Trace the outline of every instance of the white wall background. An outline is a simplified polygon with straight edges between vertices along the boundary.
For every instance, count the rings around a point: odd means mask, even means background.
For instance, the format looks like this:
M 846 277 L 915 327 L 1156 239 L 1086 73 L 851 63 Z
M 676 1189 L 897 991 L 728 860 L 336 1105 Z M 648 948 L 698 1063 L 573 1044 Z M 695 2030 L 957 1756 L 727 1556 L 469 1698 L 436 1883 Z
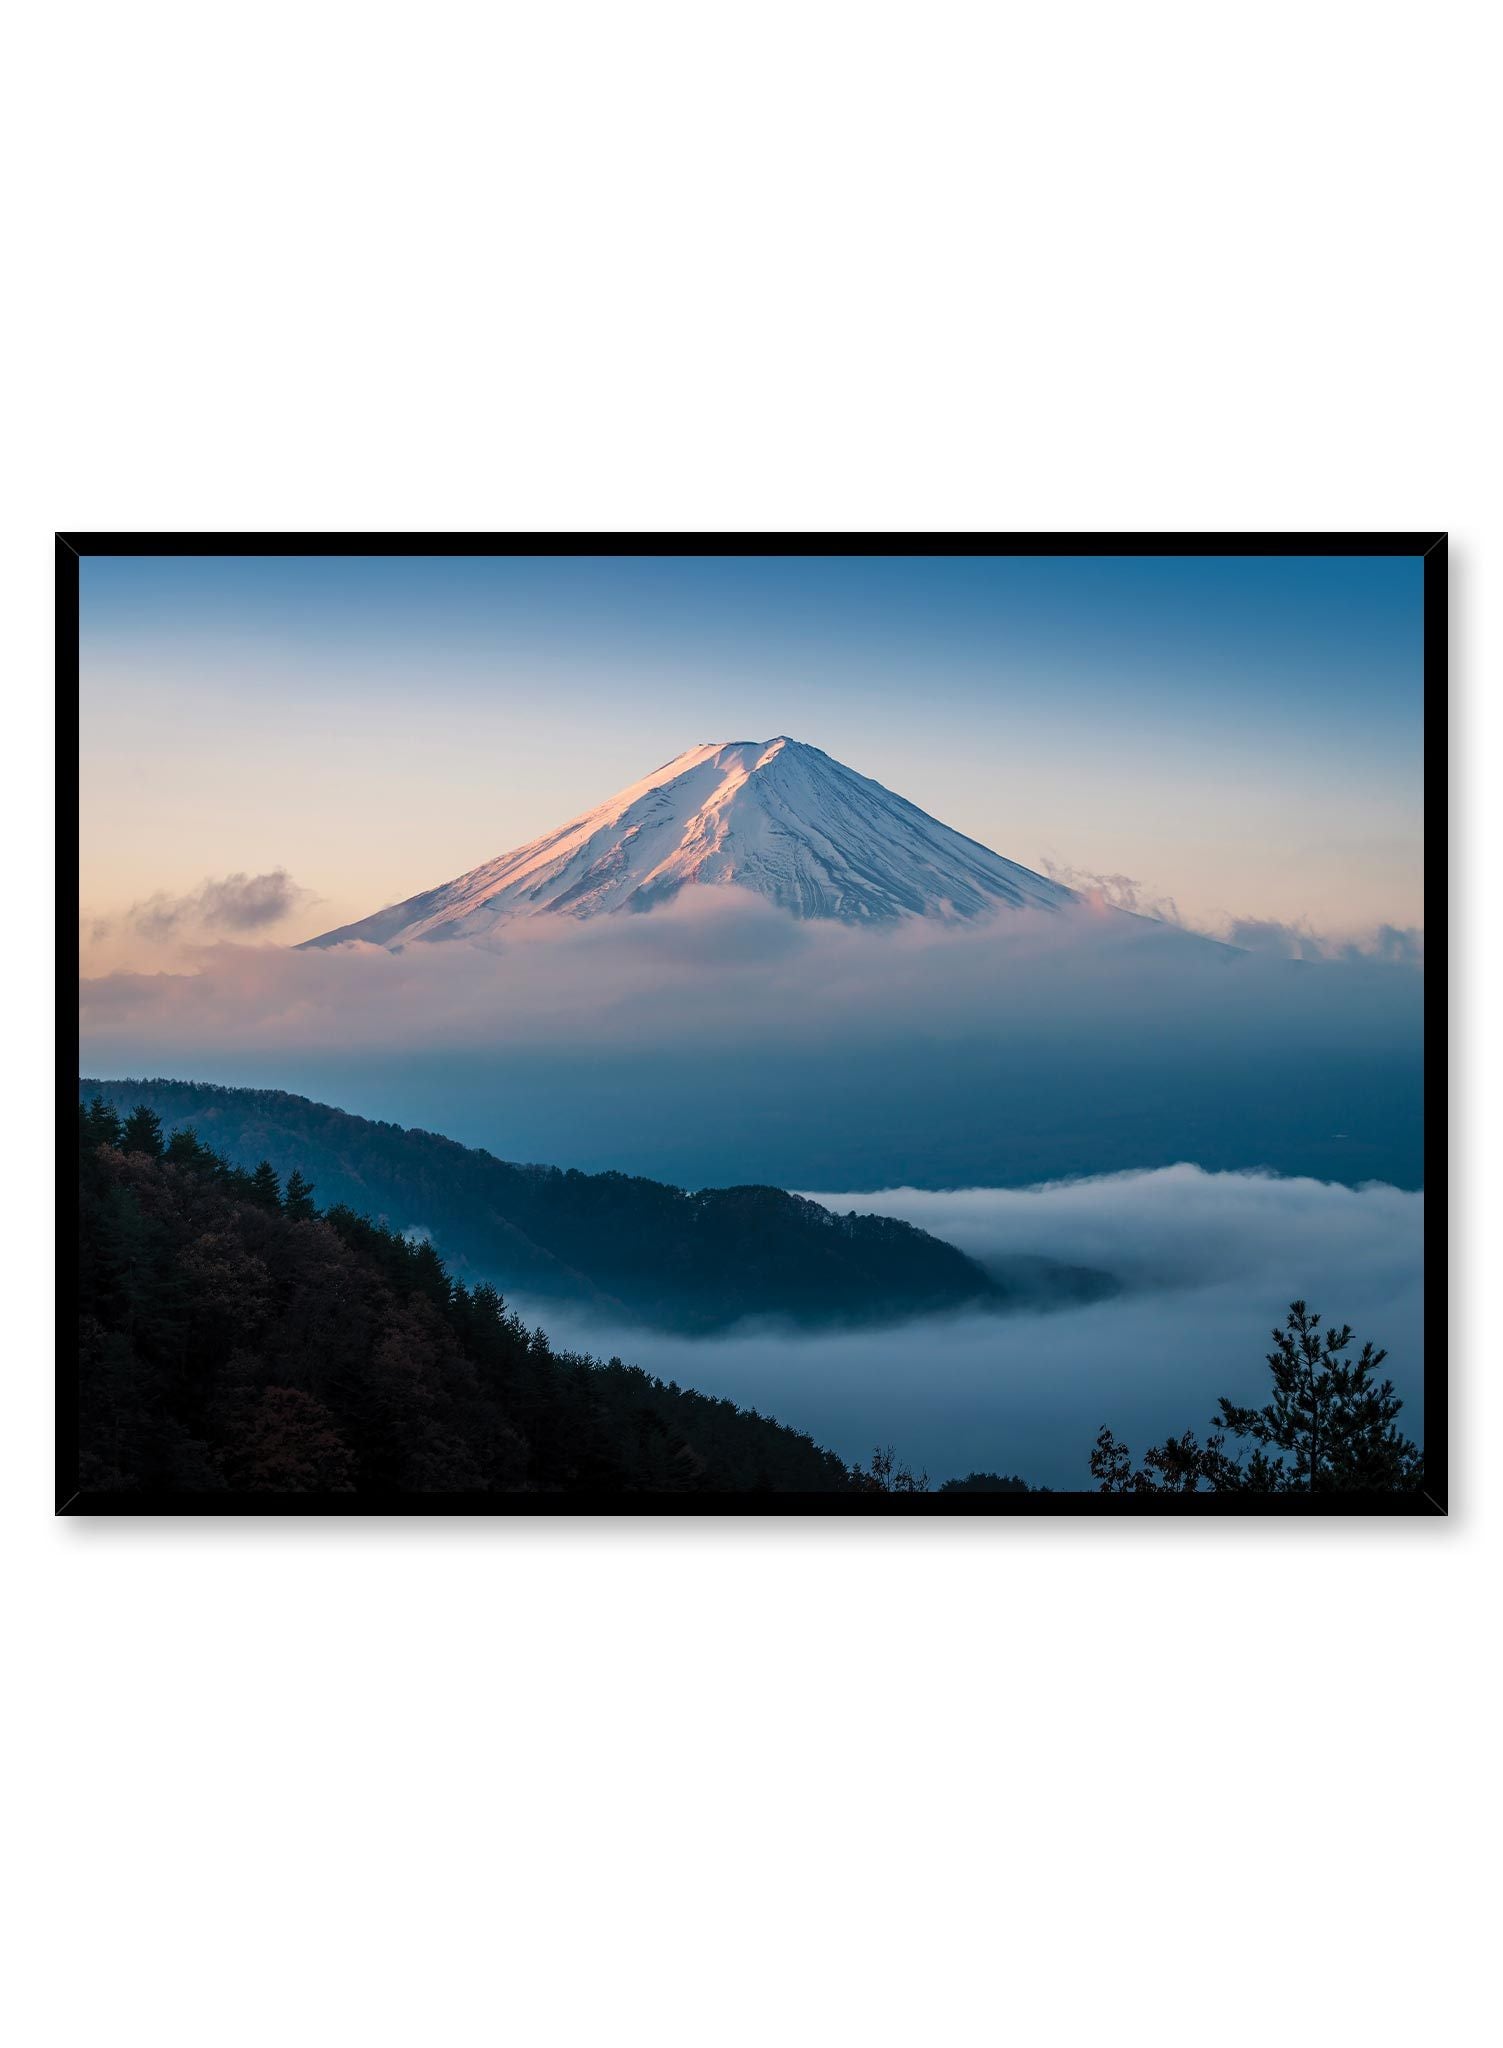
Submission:
M 1496 1306 L 1483 1294 L 1500 1215 L 1483 1163 L 1497 1137 L 1496 824 L 1497 407 L 1487 10 L 1479 5 L 887 5 L 195 6 L 32 10 L 12 31 L 2 165 L 11 202 L 2 538 L 11 1170 L 3 1177 L 8 1408 L 3 1591 L 8 1966 L 1 1995 L 24 2042 L 194 2044 L 901 2041 L 975 2031 L 1049 2043 L 1475 2040 L 1496 1829 L 1495 1576 Z M 1345 1526 L 704 1523 L 95 1524 L 51 1520 L 49 1226 L 38 1165 L 49 1131 L 51 530 L 63 528 L 1444 528 L 1452 530 L 1456 907 L 1456 1509 L 1448 1521 Z

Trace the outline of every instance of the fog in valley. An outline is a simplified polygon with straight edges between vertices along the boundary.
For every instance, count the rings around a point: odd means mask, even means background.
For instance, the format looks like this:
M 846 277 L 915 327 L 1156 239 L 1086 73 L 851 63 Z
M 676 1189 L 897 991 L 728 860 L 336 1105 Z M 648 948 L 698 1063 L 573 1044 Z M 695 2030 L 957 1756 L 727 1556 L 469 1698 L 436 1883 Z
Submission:
M 591 1319 L 547 1304 L 546 1324 L 554 1338 L 603 1355 L 618 1354 L 660 1374 L 734 1399 L 803 1429 L 852 1461 L 887 1443 L 936 1482 L 981 1468 L 1060 1488 L 1086 1487 L 1090 1446 L 1102 1422 L 1140 1453 L 1148 1443 L 1192 1427 L 1203 1436 L 1221 1394 L 1260 1404 L 1267 1396 L 1268 1330 L 1295 1297 L 1390 1351 L 1384 1370 L 1406 1402 L 1402 1424 L 1421 1435 L 1423 1195 L 1380 1185 L 1354 1189 L 1311 1181 L 1177 1167 L 1024 1190 L 971 1189 L 953 1192 L 819 1193 L 822 1202 L 901 1216 L 953 1241 L 984 1262 L 1029 1253 L 1108 1270 L 1124 1289 L 1113 1299 L 1041 1313 L 963 1314 L 915 1321 L 884 1331 L 822 1334 L 747 1325 L 717 1340 L 683 1339 Z

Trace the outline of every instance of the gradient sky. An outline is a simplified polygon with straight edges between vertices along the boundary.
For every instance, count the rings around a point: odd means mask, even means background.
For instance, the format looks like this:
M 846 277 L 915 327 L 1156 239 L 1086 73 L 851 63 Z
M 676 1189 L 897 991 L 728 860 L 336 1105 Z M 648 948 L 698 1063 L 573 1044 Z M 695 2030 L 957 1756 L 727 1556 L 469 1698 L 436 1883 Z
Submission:
M 1013 860 L 1132 877 L 1197 923 L 1235 915 L 1308 921 L 1325 933 L 1422 924 L 1422 566 L 1411 559 L 643 558 L 630 559 L 86 558 L 81 569 L 81 902 L 96 917 L 227 874 L 283 867 L 318 897 L 276 934 L 294 940 L 373 911 L 539 835 L 698 741 L 791 735 L 816 745 Z

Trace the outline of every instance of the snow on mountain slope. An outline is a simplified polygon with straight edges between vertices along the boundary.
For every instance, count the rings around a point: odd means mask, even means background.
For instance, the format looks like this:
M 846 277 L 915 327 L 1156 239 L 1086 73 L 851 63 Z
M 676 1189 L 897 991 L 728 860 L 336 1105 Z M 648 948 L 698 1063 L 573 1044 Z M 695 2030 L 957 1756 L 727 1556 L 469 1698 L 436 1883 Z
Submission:
M 319 947 L 356 939 L 395 947 L 420 939 L 482 937 L 516 919 L 554 913 L 584 919 L 606 912 L 649 910 L 687 885 L 734 885 L 761 895 L 795 916 L 871 924 L 921 917 L 953 922 L 1018 908 L 1060 909 L 1080 901 L 1073 891 L 993 853 L 813 747 L 781 736 L 765 742 L 707 743 L 694 747 L 587 813 L 459 878 L 306 943 Z

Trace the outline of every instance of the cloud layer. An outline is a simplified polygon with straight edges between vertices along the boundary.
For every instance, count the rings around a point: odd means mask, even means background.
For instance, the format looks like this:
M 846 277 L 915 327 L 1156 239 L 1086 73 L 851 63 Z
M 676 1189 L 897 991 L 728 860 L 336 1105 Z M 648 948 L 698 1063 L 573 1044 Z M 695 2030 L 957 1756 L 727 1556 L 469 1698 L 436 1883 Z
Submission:
M 1122 1296 L 1085 1307 L 1005 1316 L 966 1315 L 926 1320 L 881 1333 L 810 1335 L 745 1327 L 715 1342 L 645 1334 L 546 1309 L 549 1330 L 590 1350 L 619 1353 L 670 1377 L 756 1405 L 855 1459 L 889 1441 L 936 1480 L 981 1468 L 1012 1472 L 1057 1487 L 1083 1487 L 1093 1435 L 1106 1422 L 1135 1448 L 1189 1426 L 1203 1432 L 1222 1393 L 1247 1401 L 1265 1398 L 1269 1330 L 1295 1296 L 1389 1349 L 1388 1372 L 1407 1403 L 1402 1420 L 1411 1436 L 1422 1437 L 1423 1195 L 1380 1186 L 1355 1189 L 1269 1175 L 1206 1173 L 1184 1166 L 1035 1188 L 819 1194 L 821 1202 L 904 1216 L 987 1260 L 1025 1252 L 1102 1266 L 1124 1283 Z
M 689 890 L 653 914 L 577 922 L 560 917 L 518 922 L 489 943 L 429 942 L 396 952 L 360 943 L 310 950 L 208 944 L 195 947 L 171 973 L 117 972 L 83 981 L 84 1030 L 132 1026 L 244 1045 L 291 1032 L 301 1043 L 409 1043 L 417 1027 L 428 1044 L 567 1043 L 668 1044 L 711 1032 L 724 1044 L 760 1041 L 769 1030 L 808 1043 L 889 1036 L 897 1023 L 950 1041 L 993 1031 L 999 1021 L 1073 1024 L 1069 1004 L 1108 996 L 1124 1026 L 1187 1003 L 1233 1032 L 1250 1011 L 1317 1017 L 1355 985 L 1352 979 L 1291 977 L 1283 960 L 1240 957 L 1202 938 L 1098 904 L 1073 915 L 1019 911 L 976 926 L 913 924 L 879 929 L 791 919 L 760 899 L 735 889 Z M 137 906 L 137 921 L 164 932 L 271 923 L 295 886 L 281 873 L 208 885 L 195 896 Z M 1414 990 L 1388 975 L 1365 983 L 1369 1001 L 1385 992 L 1411 1004 Z
M 1077 890 L 1092 903 L 1154 918 L 1178 927 L 1185 924 L 1174 897 L 1156 895 L 1137 879 L 1123 874 L 1104 874 L 1056 862 L 1045 857 L 1044 867 L 1051 877 Z
M 1266 919 L 1236 918 L 1227 921 L 1224 933 L 1227 942 L 1251 952 L 1301 960 L 1352 961 L 1371 959 L 1398 966 L 1422 967 L 1424 963 L 1424 932 L 1416 927 L 1400 927 L 1384 924 L 1356 937 L 1337 938 L 1315 932 L 1307 923 L 1293 924 Z
M 1387 924 L 1339 935 L 1317 932 L 1307 919 L 1293 922 L 1228 913 L 1201 923 L 1184 918 L 1174 897 L 1156 894 L 1136 878 L 1122 874 L 1102 874 L 1045 860 L 1044 865 L 1050 876 L 1078 890 L 1093 906 L 1123 910 L 1211 938 L 1242 950 L 1296 960 L 1378 960 L 1389 964 L 1423 967 L 1424 935 L 1422 928 Z
M 87 1069 L 109 1075 L 153 1073 L 288 1089 L 365 1114 L 426 1126 L 510 1158 L 639 1172 L 685 1184 L 761 1181 L 777 1185 L 1008 1184 L 1177 1161 L 1418 1184 L 1423 978 L 1411 969 L 1368 960 L 1309 962 L 1242 953 L 1104 907 L 1069 916 L 1019 913 L 984 926 L 865 929 L 794 920 L 737 891 L 700 890 L 654 913 L 577 923 L 556 918 L 510 927 L 491 948 L 452 940 L 393 952 L 363 944 L 309 950 L 218 942 L 193 949 L 171 971 L 97 974 L 81 984 L 81 1040 Z
M 317 899 L 312 891 L 297 884 L 283 867 L 260 874 L 235 873 L 221 878 L 206 878 L 197 890 L 177 895 L 159 891 L 115 915 L 81 918 L 86 951 L 96 954 L 124 941 L 141 941 L 156 959 L 225 935 L 233 939 L 268 931 Z

